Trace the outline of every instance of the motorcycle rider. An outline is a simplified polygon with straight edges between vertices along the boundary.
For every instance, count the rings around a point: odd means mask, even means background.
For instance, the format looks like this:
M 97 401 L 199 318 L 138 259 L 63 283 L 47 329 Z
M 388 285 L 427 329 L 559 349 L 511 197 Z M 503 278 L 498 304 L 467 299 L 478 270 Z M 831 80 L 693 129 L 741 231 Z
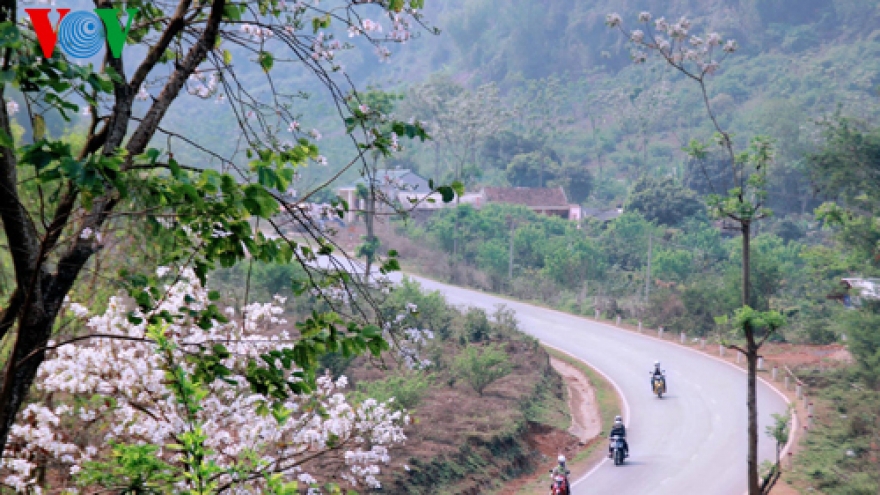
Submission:
M 624 450 L 625 457 L 629 457 L 628 443 L 626 440 L 626 430 L 623 424 L 621 416 L 615 416 L 614 424 L 609 435 L 609 439 L 616 436 L 620 437 L 623 442 Z M 613 454 L 612 446 L 609 443 L 609 452 L 608 457 L 611 458 Z
M 653 387 L 654 379 L 658 377 L 662 380 L 663 386 L 663 392 L 666 393 L 666 384 L 664 372 L 660 368 L 660 361 L 655 361 L 654 365 L 654 369 L 651 373 L 651 390 L 653 393 Z
M 565 486 L 566 494 L 570 494 L 570 487 L 568 477 L 570 473 L 566 466 L 566 459 L 564 455 L 559 455 L 557 460 L 558 464 L 551 472 L 551 479 L 558 475 L 562 475 L 565 480 Z

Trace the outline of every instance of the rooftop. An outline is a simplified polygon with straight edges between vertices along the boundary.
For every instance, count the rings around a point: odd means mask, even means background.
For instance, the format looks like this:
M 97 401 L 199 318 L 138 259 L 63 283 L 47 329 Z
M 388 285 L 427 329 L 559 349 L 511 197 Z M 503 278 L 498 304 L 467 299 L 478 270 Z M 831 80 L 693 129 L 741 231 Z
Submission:
M 483 191 L 486 201 L 500 203 L 517 204 L 527 206 L 531 208 L 553 208 L 568 209 L 570 204 L 562 187 L 550 188 L 540 188 L 518 187 L 505 188 L 499 187 L 485 187 Z

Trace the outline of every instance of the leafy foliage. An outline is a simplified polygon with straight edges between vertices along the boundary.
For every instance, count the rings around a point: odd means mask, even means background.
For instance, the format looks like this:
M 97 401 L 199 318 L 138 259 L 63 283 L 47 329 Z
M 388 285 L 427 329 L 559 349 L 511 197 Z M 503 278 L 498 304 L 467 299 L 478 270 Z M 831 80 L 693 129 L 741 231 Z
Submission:
M 705 211 L 704 206 L 695 193 L 683 186 L 675 183 L 672 178 L 655 179 L 647 177 L 643 177 L 635 182 L 625 205 L 625 210 L 640 212 L 645 219 L 669 226 L 677 226 L 683 223 L 690 217 Z
M 505 352 L 496 345 L 479 346 L 471 344 L 465 347 L 455 359 L 454 366 L 457 376 L 465 381 L 481 396 L 489 385 L 509 374 L 512 370 L 509 360 Z

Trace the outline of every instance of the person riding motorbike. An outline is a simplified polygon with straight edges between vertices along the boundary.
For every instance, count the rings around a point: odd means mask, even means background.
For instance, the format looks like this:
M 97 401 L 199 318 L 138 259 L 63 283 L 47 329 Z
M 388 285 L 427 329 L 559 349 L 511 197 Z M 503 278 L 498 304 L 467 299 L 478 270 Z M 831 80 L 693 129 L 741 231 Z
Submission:
M 663 384 L 663 392 L 666 393 L 666 383 L 664 371 L 660 369 L 660 361 L 655 361 L 654 365 L 654 369 L 651 373 L 651 387 L 652 393 L 654 390 L 654 382 L 655 378 L 659 377 Z
M 616 436 L 621 438 L 623 442 L 624 450 L 625 457 L 629 457 L 628 443 L 626 440 L 626 430 L 623 424 L 621 416 L 615 416 L 614 424 L 609 435 L 609 439 Z M 612 446 L 609 443 L 609 450 L 608 457 L 611 458 L 613 454 Z
M 570 473 L 566 466 L 566 459 L 564 455 L 560 455 L 557 460 L 558 460 L 558 464 L 551 472 L 551 479 L 555 478 L 558 475 L 563 477 L 565 481 L 565 493 L 570 495 L 570 487 L 568 477 Z M 551 487 L 552 490 L 552 484 Z

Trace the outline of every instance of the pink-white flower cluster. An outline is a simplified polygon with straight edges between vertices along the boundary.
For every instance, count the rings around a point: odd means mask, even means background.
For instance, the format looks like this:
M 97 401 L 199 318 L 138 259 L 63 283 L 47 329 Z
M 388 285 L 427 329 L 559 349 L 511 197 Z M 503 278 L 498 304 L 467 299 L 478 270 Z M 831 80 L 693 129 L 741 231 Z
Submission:
M 12 116 L 19 112 L 20 107 L 18 103 L 11 99 L 6 101 L 6 108 L 8 116 Z
M 727 55 L 733 53 L 739 48 L 735 40 L 724 41 L 719 33 L 711 32 L 703 37 L 691 34 L 692 22 L 686 17 L 681 17 L 678 21 L 672 22 L 663 17 L 655 18 L 648 12 L 641 12 L 638 17 L 638 21 L 645 25 L 645 30 L 639 29 L 628 32 L 623 26 L 623 20 L 619 14 L 611 13 L 606 16 L 606 25 L 623 30 L 635 47 L 631 55 L 634 63 L 638 64 L 647 62 L 649 52 L 655 51 L 674 66 L 696 77 L 713 74 L 719 69 L 720 63 L 714 57 L 718 49 Z
M 282 347 L 292 338 L 285 329 L 281 297 L 268 304 L 253 303 L 245 308 L 240 319 L 202 329 L 189 316 L 181 315 L 167 329 L 167 336 L 176 343 L 175 362 L 192 372 L 192 367 L 184 358 L 184 351 L 196 351 L 198 344 L 224 343 L 232 355 L 223 361 L 240 385 L 217 381 L 210 384 L 197 418 L 207 434 L 206 446 L 212 453 L 209 460 L 224 468 L 242 467 L 242 459 L 257 459 L 244 467 L 246 472 L 279 472 L 286 478 L 308 484 L 337 475 L 354 486 L 378 487 L 379 465 L 389 463 L 389 448 L 404 441 L 403 425 L 409 421 L 407 414 L 392 410 L 390 404 L 368 399 L 359 404 L 349 404 L 341 391 L 347 386 L 346 378 L 319 377 L 314 393 L 291 397 L 283 404 L 290 417 L 281 424 L 270 415 L 257 414 L 257 408 L 266 398 L 251 392 L 242 375 L 248 361 L 269 350 Z M 110 299 L 106 313 L 89 318 L 86 325 L 90 333 L 115 336 L 59 346 L 40 367 L 35 387 L 39 394 L 53 399 L 26 406 L 11 431 L 9 445 L 3 456 L 1 482 L 19 492 L 39 492 L 37 467 L 45 462 L 63 466 L 73 478 L 87 461 L 107 460 L 109 442 L 159 445 L 158 456 L 173 465 L 180 462 L 179 453 L 165 448 L 187 429 L 186 416 L 167 385 L 167 364 L 146 337 L 146 323 L 132 324 L 128 316 L 147 317 L 118 297 Z M 184 272 L 177 283 L 166 288 L 167 294 L 155 312 L 179 313 L 181 308 L 199 310 L 210 304 L 207 291 L 190 272 Z M 238 482 L 225 475 L 220 483 L 232 482 L 236 493 L 259 493 L 265 488 L 261 476 L 241 476 Z M 338 456 L 339 472 L 316 472 L 304 460 L 321 453 Z M 70 303 L 69 308 L 80 319 L 88 316 L 83 306 Z M 342 445 L 338 453 L 332 447 Z
M 189 77 L 189 82 L 187 85 L 187 90 L 189 94 L 197 96 L 201 98 L 208 98 L 217 93 L 220 78 L 219 71 L 211 71 L 209 75 L 197 68 Z
M 255 25 L 246 23 L 241 26 L 241 31 L 247 35 L 248 35 L 251 41 L 262 42 L 272 38 L 275 35 L 271 29 L 265 28 Z
M 311 48 L 312 52 L 311 56 L 313 60 L 318 61 L 322 60 L 331 61 L 333 60 L 337 52 L 343 48 L 342 44 L 331 35 L 324 32 L 320 32 L 312 41 Z

